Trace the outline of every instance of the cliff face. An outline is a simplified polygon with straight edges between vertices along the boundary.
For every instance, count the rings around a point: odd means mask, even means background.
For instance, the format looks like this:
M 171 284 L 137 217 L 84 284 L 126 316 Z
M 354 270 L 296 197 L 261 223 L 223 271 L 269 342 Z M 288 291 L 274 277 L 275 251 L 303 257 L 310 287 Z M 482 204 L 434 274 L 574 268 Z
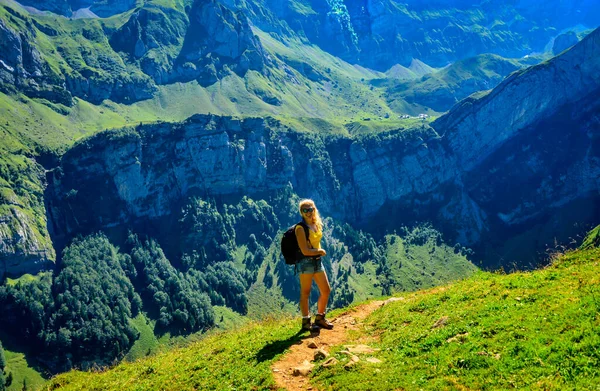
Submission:
M 44 98 L 57 102 L 69 105 L 71 101 L 71 93 L 66 90 L 64 80 L 51 70 L 49 66 L 33 43 L 35 33 L 33 25 L 29 25 L 27 29 L 20 31 L 14 29 L 0 18 L 0 90 L 4 92 L 11 92 L 20 91 L 30 96 Z
M 597 95 L 600 84 L 600 75 L 597 71 L 600 67 L 600 30 L 596 30 L 575 47 L 562 55 L 539 65 L 514 73 L 482 99 L 466 99 L 451 110 L 449 114 L 439 119 L 433 126 L 445 135 L 445 142 L 451 150 L 460 151 L 458 157 L 460 165 L 468 172 L 478 165 L 507 140 L 519 135 L 522 130 L 549 116 L 565 105 Z
M 75 96 L 93 103 L 99 103 L 106 99 L 122 102 L 128 102 L 150 98 L 156 89 L 151 79 L 140 71 L 129 70 L 119 55 L 106 49 L 110 47 L 100 24 L 91 23 L 78 33 L 62 30 L 64 26 L 56 25 L 45 20 L 41 22 L 13 9 L 7 7 L 0 10 L 0 91 L 11 93 L 19 92 L 31 97 L 42 98 L 69 106 Z
M 174 216 L 190 196 L 215 197 L 229 196 L 238 198 L 282 191 L 291 185 L 297 194 L 313 198 L 327 214 L 348 221 L 369 221 L 387 201 L 397 201 L 405 209 L 423 208 L 428 210 L 414 216 L 430 216 L 432 208 L 460 207 L 465 200 L 463 194 L 451 191 L 463 185 L 456 182 L 459 172 L 452 157 L 447 155 L 435 133 L 431 129 L 406 133 L 398 131 L 359 140 L 325 138 L 303 135 L 282 127 L 277 122 L 260 119 L 238 119 L 209 116 L 196 116 L 181 124 L 157 124 L 124 131 L 104 132 L 81 143 L 65 154 L 59 169 L 55 170 L 47 194 L 52 232 L 55 238 L 67 238 L 76 233 L 129 225 L 136 225 L 143 221 L 156 221 Z M 461 216 L 468 221 L 480 220 L 479 211 L 465 208 Z M 447 220 L 444 213 L 433 212 L 433 216 Z
M 183 4 L 175 3 L 168 5 L 147 1 L 142 8 L 135 9 L 136 3 L 131 0 L 64 0 L 56 2 L 41 0 L 25 0 L 23 4 L 69 16 L 79 8 L 86 8 L 102 17 L 132 11 L 129 21 L 117 29 L 116 37 L 109 37 L 116 50 L 123 50 L 132 55 L 132 62 L 159 83 L 198 78 L 209 82 L 217 77 L 223 66 L 235 64 L 237 74 L 249 69 L 262 70 L 265 65 L 260 44 L 252 35 L 246 16 L 257 27 L 280 38 L 290 36 L 308 41 L 349 62 L 384 71 L 397 64 L 408 66 L 414 58 L 436 67 L 442 67 L 459 60 L 485 53 L 493 53 L 504 57 L 519 58 L 532 53 L 544 51 L 547 44 L 564 29 L 576 26 L 597 27 L 600 23 L 600 4 L 587 0 L 540 3 L 521 1 L 509 4 L 489 2 L 482 6 L 469 1 L 445 0 L 431 2 L 415 1 L 398 2 L 389 0 L 308 0 L 303 1 L 279 0 L 197 0 Z M 182 57 L 177 55 L 183 36 L 188 42 Z M 114 27 L 108 22 L 107 34 L 113 33 Z
M 139 63 L 141 69 L 158 84 L 165 84 L 180 81 L 184 82 L 196 79 L 203 85 L 211 85 L 230 70 L 242 76 L 249 70 L 264 71 L 268 60 L 260 42 L 253 34 L 247 19 L 242 13 L 235 13 L 213 0 L 197 0 L 190 8 L 187 14 L 173 9 L 161 8 L 143 8 L 133 13 L 127 22 L 112 35 L 110 41 L 112 48 L 118 52 L 124 52 Z
M 600 9 L 598 5 L 585 1 L 548 3 L 516 2 L 510 4 L 500 3 L 491 3 L 480 5 L 458 0 L 446 0 L 427 2 L 415 0 L 400 3 L 388 0 L 345 0 L 354 31 L 358 36 L 360 51 L 359 59 L 361 63 L 372 68 L 384 70 L 397 63 L 408 66 L 412 58 L 417 58 L 432 66 L 440 67 L 461 59 L 484 53 L 494 53 L 504 57 L 515 58 L 543 50 L 544 46 L 562 29 L 582 23 L 592 27 L 598 26 L 597 14 Z

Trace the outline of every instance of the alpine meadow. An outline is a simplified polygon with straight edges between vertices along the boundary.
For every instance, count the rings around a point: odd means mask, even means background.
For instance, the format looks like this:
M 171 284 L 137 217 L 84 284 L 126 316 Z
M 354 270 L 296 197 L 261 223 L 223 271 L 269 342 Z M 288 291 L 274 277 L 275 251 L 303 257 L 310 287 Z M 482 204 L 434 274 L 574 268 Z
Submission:
M 383 0 L 0 0 L 0 390 L 509 390 L 600 390 L 600 1 Z

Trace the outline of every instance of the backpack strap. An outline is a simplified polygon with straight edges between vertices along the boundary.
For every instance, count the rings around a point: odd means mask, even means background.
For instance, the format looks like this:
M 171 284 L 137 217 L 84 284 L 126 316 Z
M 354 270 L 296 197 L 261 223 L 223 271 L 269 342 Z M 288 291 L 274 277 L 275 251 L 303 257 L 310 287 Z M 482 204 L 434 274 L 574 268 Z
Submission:
M 307 224 L 303 221 L 300 222 L 295 225 L 298 226 L 298 225 L 302 226 L 304 228 L 306 239 L 311 248 L 313 248 L 312 244 L 309 239 L 309 228 Z M 298 250 L 300 254 L 301 257 L 312 258 L 319 258 L 319 256 L 305 256 L 300 252 L 302 251 Z
M 309 228 L 307 224 L 306 224 L 304 220 L 303 220 L 295 225 L 301 225 L 304 229 L 306 238 L 309 243 L 310 243 L 309 238 Z M 311 246 L 312 248 L 312 243 Z

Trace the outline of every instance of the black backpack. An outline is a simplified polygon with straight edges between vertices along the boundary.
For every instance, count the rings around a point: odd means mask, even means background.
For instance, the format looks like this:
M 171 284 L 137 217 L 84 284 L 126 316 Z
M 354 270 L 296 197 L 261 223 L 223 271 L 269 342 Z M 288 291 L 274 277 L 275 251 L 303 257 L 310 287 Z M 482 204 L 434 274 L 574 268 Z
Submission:
M 306 235 L 307 241 L 309 236 L 308 225 L 303 221 L 295 224 L 288 229 L 283 235 L 281 242 L 281 251 L 286 263 L 286 264 L 293 265 L 297 263 L 297 261 L 304 257 L 299 248 L 295 232 L 296 226 L 301 225 L 304 229 Z

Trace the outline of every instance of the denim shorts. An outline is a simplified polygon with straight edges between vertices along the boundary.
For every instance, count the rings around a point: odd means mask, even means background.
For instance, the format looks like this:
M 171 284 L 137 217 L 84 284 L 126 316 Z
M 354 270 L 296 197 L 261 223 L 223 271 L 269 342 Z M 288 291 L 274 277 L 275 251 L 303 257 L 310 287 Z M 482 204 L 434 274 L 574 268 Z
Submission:
M 296 265 L 299 274 L 312 274 L 324 271 L 321 259 L 319 258 L 310 258 L 306 257 L 308 258 L 303 258 L 298 261 Z

